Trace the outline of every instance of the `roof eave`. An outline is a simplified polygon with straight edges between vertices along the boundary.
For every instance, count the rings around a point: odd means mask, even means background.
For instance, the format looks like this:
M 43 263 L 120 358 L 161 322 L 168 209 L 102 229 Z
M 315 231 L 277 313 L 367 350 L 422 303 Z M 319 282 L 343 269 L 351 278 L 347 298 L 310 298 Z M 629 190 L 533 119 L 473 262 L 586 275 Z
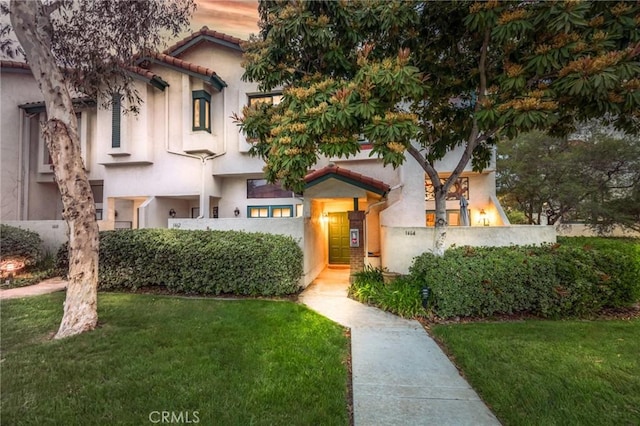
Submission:
M 222 40 L 218 38 L 208 35 L 198 35 L 191 40 L 175 49 L 170 51 L 167 51 L 166 54 L 172 56 L 178 56 L 203 41 L 207 41 L 242 52 L 244 52 L 240 45 L 226 40 Z
M 325 181 L 333 178 L 346 183 L 376 194 L 384 198 L 388 192 L 388 189 L 383 189 L 376 186 L 370 185 L 360 181 L 340 174 L 335 172 L 329 172 L 311 180 L 305 184 L 305 190 Z

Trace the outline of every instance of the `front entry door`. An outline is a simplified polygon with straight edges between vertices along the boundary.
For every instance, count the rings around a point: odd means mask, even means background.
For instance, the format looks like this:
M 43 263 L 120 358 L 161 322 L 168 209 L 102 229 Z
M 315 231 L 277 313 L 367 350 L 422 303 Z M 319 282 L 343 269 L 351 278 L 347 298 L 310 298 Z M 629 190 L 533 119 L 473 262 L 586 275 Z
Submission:
M 329 248 L 329 264 L 350 264 L 349 231 L 349 222 L 347 212 L 341 212 L 339 213 L 329 213 L 329 228 L 328 232 Z

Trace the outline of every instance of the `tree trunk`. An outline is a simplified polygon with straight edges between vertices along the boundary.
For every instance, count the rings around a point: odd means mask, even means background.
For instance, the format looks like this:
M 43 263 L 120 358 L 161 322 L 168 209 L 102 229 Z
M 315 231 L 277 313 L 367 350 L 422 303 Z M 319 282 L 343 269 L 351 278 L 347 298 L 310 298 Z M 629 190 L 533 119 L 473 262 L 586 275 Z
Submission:
M 446 212 L 446 195 L 448 190 L 444 191 L 443 185 L 438 188 L 434 187 L 435 191 L 435 225 L 434 244 L 433 253 L 437 256 L 444 256 L 446 236 L 448 227 Z
M 81 155 L 77 122 L 71 96 L 65 80 L 51 52 L 52 26 L 49 17 L 52 9 L 39 1 L 23 0 L 11 0 L 11 23 L 18 39 L 23 48 L 34 77 L 38 83 L 45 101 L 48 119 L 43 128 L 43 135 L 50 152 L 54 168 L 55 179 L 62 197 L 64 218 L 69 227 L 69 277 L 63 317 L 55 338 L 59 339 L 94 329 L 97 324 L 97 284 L 99 237 L 93 196 Z

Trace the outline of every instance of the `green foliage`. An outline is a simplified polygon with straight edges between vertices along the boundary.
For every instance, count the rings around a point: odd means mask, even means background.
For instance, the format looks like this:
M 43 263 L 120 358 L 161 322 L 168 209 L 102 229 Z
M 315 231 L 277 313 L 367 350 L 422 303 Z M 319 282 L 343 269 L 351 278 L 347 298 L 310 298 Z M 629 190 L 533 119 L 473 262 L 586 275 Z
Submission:
M 540 216 L 548 216 L 550 225 L 558 222 L 582 221 L 601 231 L 608 231 L 615 225 L 640 231 L 640 148 L 640 139 L 636 136 L 611 135 L 601 128 L 597 121 L 581 129 L 579 140 L 568 140 L 564 138 L 553 138 L 538 132 L 527 133 L 513 139 L 501 141 L 499 147 L 497 185 L 504 206 L 521 211 L 526 215 L 529 223 L 539 223 Z
M 135 289 L 147 286 L 163 287 L 172 292 L 194 294 L 218 294 L 263 295 L 267 296 L 291 294 L 299 291 L 299 281 L 302 275 L 302 251 L 292 238 L 278 235 L 229 231 L 193 231 L 158 229 L 105 231 L 100 233 L 99 289 Z M 59 264 L 64 267 L 67 257 L 66 245 L 59 253 Z
M 416 283 L 407 277 L 399 277 L 386 285 L 383 281 L 382 271 L 379 269 L 369 268 L 362 272 L 357 273 L 355 281 L 349 289 L 349 295 L 353 298 L 361 302 L 371 304 L 403 317 L 411 318 L 424 315 L 426 313 L 422 307 L 420 293 L 420 287 L 416 286 Z
M 35 232 L 3 224 L 0 224 L 0 259 L 19 258 L 25 262 L 25 265 L 34 265 L 40 261 L 43 255 L 41 246 L 42 241 L 39 235 Z
M 640 67 L 637 44 L 640 39 L 637 18 L 640 5 L 632 1 L 622 1 L 613 6 L 606 2 L 420 2 L 377 0 L 286 2 L 262 0 L 260 4 L 261 34 L 245 45 L 245 80 L 257 82 L 262 90 L 284 87 L 284 98 L 278 106 L 246 108 L 237 120 L 245 133 L 256 141 L 252 153 L 265 158 L 267 179 L 300 191 L 304 176 L 320 156 L 349 156 L 360 150 L 357 139 L 361 135 L 374 146 L 370 154 L 395 167 L 403 162 L 408 151 L 432 178 L 438 174 L 433 165 L 456 147 L 465 146 L 443 189 L 435 177 L 436 205 L 442 205 L 447 190 L 471 159 L 475 171 L 488 166 L 493 145 L 499 136 L 515 137 L 519 132 L 537 129 L 556 134 L 569 134 L 577 122 L 597 117 L 632 134 L 638 133 L 640 104 Z
M 609 243 L 598 246 L 579 246 L 575 243 L 528 247 L 463 247 L 447 250 L 442 258 L 426 253 L 416 258 L 410 275 L 417 285 L 430 287 L 433 295 L 431 307 L 436 315 L 443 318 L 459 316 L 476 316 L 485 317 L 497 314 L 528 313 L 545 317 L 584 316 L 595 314 L 603 309 L 626 307 L 640 300 L 640 268 L 638 264 L 638 243 L 618 244 Z

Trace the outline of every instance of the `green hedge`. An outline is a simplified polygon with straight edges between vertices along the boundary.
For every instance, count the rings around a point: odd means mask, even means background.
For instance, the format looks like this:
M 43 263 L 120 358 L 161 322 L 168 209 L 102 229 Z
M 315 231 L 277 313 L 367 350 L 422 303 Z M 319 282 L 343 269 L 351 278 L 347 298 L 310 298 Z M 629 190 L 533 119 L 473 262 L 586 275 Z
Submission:
M 193 231 L 169 229 L 130 230 L 106 231 L 100 233 L 99 289 L 119 290 L 153 286 L 163 287 L 172 292 L 192 294 L 284 295 L 299 292 L 299 281 L 302 275 L 302 251 L 292 238 L 278 235 L 229 231 Z M 67 246 L 63 246 L 59 254 L 58 266 L 65 268 L 67 264 Z
M 638 242 L 634 242 L 582 245 L 574 241 L 560 244 L 535 247 L 463 247 L 447 250 L 442 258 L 427 253 L 417 257 L 410 271 L 410 276 L 417 286 L 428 286 L 431 290 L 430 306 L 435 314 L 443 318 L 462 316 L 490 316 L 495 314 L 528 313 L 545 317 L 580 316 L 592 315 L 606 308 L 620 308 L 632 305 L 640 299 L 640 271 Z
M 429 287 L 431 295 L 428 302 L 430 313 L 444 319 L 462 316 L 486 317 L 499 314 L 528 313 L 543 317 L 563 317 L 590 316 L 608 308 L 624 308 L 640 301 L 640 239 L 584 238 L 559 238 L 559 244 L 542 246 L 482 247 L 463 247 L 447 250 L 442 258 L 426 253 L 416 258 L 408 276 L 402 277 L 391 284 L 383 284 L 382 271 L 370 269 L 356 275 L 356 279 L 349 291 L 353 298 L 403 316 L 412 317 L 428 314 L 421 306 L 421 288 Z
M 42 241 L 38 233 L 12 226 L 0 224 L 0 259 L 7 259 L 13 257 L 17 257 L 24 261 L 26 265 L 34 265 L 42 260 L 43 254 L 41 247 Z

